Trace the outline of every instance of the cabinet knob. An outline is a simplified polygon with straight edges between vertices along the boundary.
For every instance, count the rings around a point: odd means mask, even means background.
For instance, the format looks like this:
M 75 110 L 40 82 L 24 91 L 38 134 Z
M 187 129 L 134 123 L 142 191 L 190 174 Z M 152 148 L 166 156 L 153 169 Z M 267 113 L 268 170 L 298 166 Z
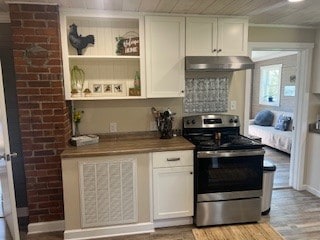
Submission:
M 181 93 L 184 93 L 184 90 L 181 90 Z
M 191 176 L 193 173 L 194 172 L 190 172 Z
M 222 50 L 223 49 L 218 49 L 218 51 L 216 52 L 221 52 Z
M 212 51 L 213 53 L 217 51 L 217 49 L 213 49 Z

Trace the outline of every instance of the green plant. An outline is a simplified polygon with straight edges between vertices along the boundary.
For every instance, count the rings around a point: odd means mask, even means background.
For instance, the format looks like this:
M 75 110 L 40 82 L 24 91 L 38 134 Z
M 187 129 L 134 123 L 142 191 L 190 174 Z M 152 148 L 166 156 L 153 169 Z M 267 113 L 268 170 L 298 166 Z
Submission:
M 85 79 L 85 72 L 80 68 L 76 65 L 74 65 L 71 70 L 70 72 L 71 76 L 71 86 L 72 90 L 75 89 L 79 90 L 78 91 L 78 92 L 82 92 L 83 87 Z
M 76 108 L 74 108 L 73 110 L 73 114 L 72 118 L 73 116 L 74 128 L 74 135 L 77 136 L 75 137 L 80 136 L 79 128 L 79 124 L 81 120 L 82 114 L 85 112 L 83 111 L 76 110 Z

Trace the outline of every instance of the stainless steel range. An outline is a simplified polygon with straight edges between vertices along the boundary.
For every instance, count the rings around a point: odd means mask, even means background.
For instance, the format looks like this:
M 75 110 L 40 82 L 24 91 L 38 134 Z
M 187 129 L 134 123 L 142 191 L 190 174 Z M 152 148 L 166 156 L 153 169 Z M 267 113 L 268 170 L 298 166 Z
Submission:
M 259 220 L 261 216 L 261 198 L 262 194 L 263 160 L 264 154 L 263 145 L 239 134 L 240 126 L 239 117 L 235 115 L 211 114 L 213 115 L 201 115 L 184 117 L 183 122 L 183 136 L 197 146 L 194 152 L 195 180 L 195 217 L 194 219 L 196 226 L 201 226 L 225 224 L 249 222 L 254 222 Z

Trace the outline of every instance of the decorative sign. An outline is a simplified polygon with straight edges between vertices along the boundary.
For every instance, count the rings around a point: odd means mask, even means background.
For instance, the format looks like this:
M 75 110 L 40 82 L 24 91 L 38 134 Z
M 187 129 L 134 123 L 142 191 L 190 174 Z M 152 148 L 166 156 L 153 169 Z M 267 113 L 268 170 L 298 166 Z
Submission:
M 139 42 L 139 34 L 133 31 L 130 31 L 128 32 L 122 36 L 116 37 L 117 44 L 116 49 L 116 54 L 118 55 L 135 56 L 139 56 L 140 49 Z
M 123 43 L 124 49 L 124 55 L 139 55 L 139 37 L 135 37 L 133 38 L 125 39 Z

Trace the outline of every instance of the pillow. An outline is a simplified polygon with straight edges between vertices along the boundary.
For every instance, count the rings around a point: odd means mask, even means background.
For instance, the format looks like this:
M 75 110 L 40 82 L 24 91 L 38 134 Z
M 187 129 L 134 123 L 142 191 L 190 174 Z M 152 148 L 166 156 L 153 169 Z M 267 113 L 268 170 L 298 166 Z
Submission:
M 289 125 L 291 121 L 291 117 L 285 116 L 283 114 L 281 115 L 280 115 L 275 125 L 275 129 L 283 131 L 287 131 L 289 127 Z
M 256 125 L 267 126 L 271 126 L 273 122 L 274 114 L 269 110 L 263 110 L 259 112 L 258 112 L 256 116 L 255 115 L 254 124 Z

